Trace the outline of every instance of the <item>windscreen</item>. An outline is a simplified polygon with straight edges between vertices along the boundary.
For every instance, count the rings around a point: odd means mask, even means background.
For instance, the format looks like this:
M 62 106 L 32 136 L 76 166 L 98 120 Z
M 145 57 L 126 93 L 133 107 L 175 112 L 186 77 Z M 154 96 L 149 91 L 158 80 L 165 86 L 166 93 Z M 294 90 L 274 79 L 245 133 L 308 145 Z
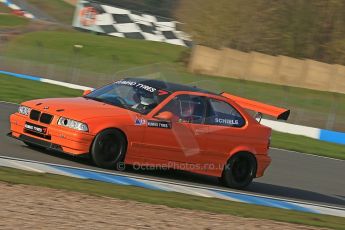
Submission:
M 169 93 L 158 89 L 152 86 L 145 84 L 145 82 L 130 80 L 122 80 L 114 82 L 114 83 L 98 89 L 85 96 L 86 98 L 102 102 L 116 106 L 134 111 L 143 114 L 147 114 L 153 109 L 167 97 Z

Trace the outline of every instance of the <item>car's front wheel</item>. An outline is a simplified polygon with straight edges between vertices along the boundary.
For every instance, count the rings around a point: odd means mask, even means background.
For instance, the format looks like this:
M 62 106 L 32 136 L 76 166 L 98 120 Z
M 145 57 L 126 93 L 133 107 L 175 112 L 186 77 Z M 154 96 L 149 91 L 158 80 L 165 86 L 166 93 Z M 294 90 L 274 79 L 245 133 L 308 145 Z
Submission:
M 127 146 L 127 142 L 125 137 L 122 132 L 116 129 L 106 129 L 98 134 L 95 138 L 92 145 L 90 153 L 93 161 L 96 165 L 103 168 L 114 169 L 120 169 L 122 166 L 122 162 L 125 156 Z
M 255 157 L 251 154 L 246 152 L 240 152 L 231 157 L 225 166 L 221 179 L 221 182 L 228 187 L 233 188 L 240 189 L 244 188 L 250 184 L 255 176 L 257 168 L 257 165 Z

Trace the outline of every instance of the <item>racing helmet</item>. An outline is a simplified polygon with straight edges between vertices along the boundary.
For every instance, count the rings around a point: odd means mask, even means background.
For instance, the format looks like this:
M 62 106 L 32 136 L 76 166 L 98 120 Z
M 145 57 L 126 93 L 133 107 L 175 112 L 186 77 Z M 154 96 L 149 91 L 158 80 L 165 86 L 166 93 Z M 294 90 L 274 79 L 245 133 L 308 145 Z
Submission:
M 193 115 L 195 107 L 195 103 L 191 101 L 185 100 L 184 100 L 180 102 L 181 112 L 182 117 L 189 117 Z
M 139 102 L 140 107 L 139 108 L 147 109 L 152 108 L 156 106 L 156 102 L 155 97 L 153 93 L 143 89 L 137 89 L 139 88 L 135 89 L 137 97 L 141 100 Z
M 153 98 L 142 96 L 140 96 L 140 104 L 145 106 L 149 106 L 153 104 L 155 104 L 155 100 Z

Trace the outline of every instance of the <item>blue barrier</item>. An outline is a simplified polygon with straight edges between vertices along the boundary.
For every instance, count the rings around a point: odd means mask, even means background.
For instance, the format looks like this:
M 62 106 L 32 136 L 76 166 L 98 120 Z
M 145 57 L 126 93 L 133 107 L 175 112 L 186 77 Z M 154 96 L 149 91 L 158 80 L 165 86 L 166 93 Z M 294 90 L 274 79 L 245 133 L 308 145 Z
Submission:
M 14 73 L 0 70 L 0 74 L 4 74 L 10 76 L 16 77 L 18 78 L 30 80 L 37 81 L 41 81 L 42 78 L 36 76 L 32 76 L 23 74 Z

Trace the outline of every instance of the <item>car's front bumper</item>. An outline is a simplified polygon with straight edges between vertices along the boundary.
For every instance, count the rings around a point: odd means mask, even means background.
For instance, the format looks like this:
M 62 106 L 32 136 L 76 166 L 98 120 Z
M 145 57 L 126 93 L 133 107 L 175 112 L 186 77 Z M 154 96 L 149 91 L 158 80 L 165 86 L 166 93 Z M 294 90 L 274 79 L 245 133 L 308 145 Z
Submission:
M 38 139 L 34 138 L 24 134 L 20 134 L 19 136 L 14 136 L 11 131 L 10 133 L 7 134 L 7 136 L 17 139 L 21 141 L 35 145 L 40 147 L 57 151 L 62 152 L 63 152 L 63 150 L 61 146 L 56 144 Z
M 89 152 L 90 147 L 94 138 L 94 136 L 88 133 L 74 130 L 56 125 L 54 121 L 49 125 L 40 123 L 40 122 L 31 120 L 27 117 L 15 113 L 10 116 L 11 133 L 8 135 L 25 142 L 31 143 L 42 147 L 59 151 L 75 155 L 85 154 Z M 47 127 L 46 135 L 39 135 L 32 132 L 28 132 L 24 127 L 26 122 L 29 122 L 35 125 Z

